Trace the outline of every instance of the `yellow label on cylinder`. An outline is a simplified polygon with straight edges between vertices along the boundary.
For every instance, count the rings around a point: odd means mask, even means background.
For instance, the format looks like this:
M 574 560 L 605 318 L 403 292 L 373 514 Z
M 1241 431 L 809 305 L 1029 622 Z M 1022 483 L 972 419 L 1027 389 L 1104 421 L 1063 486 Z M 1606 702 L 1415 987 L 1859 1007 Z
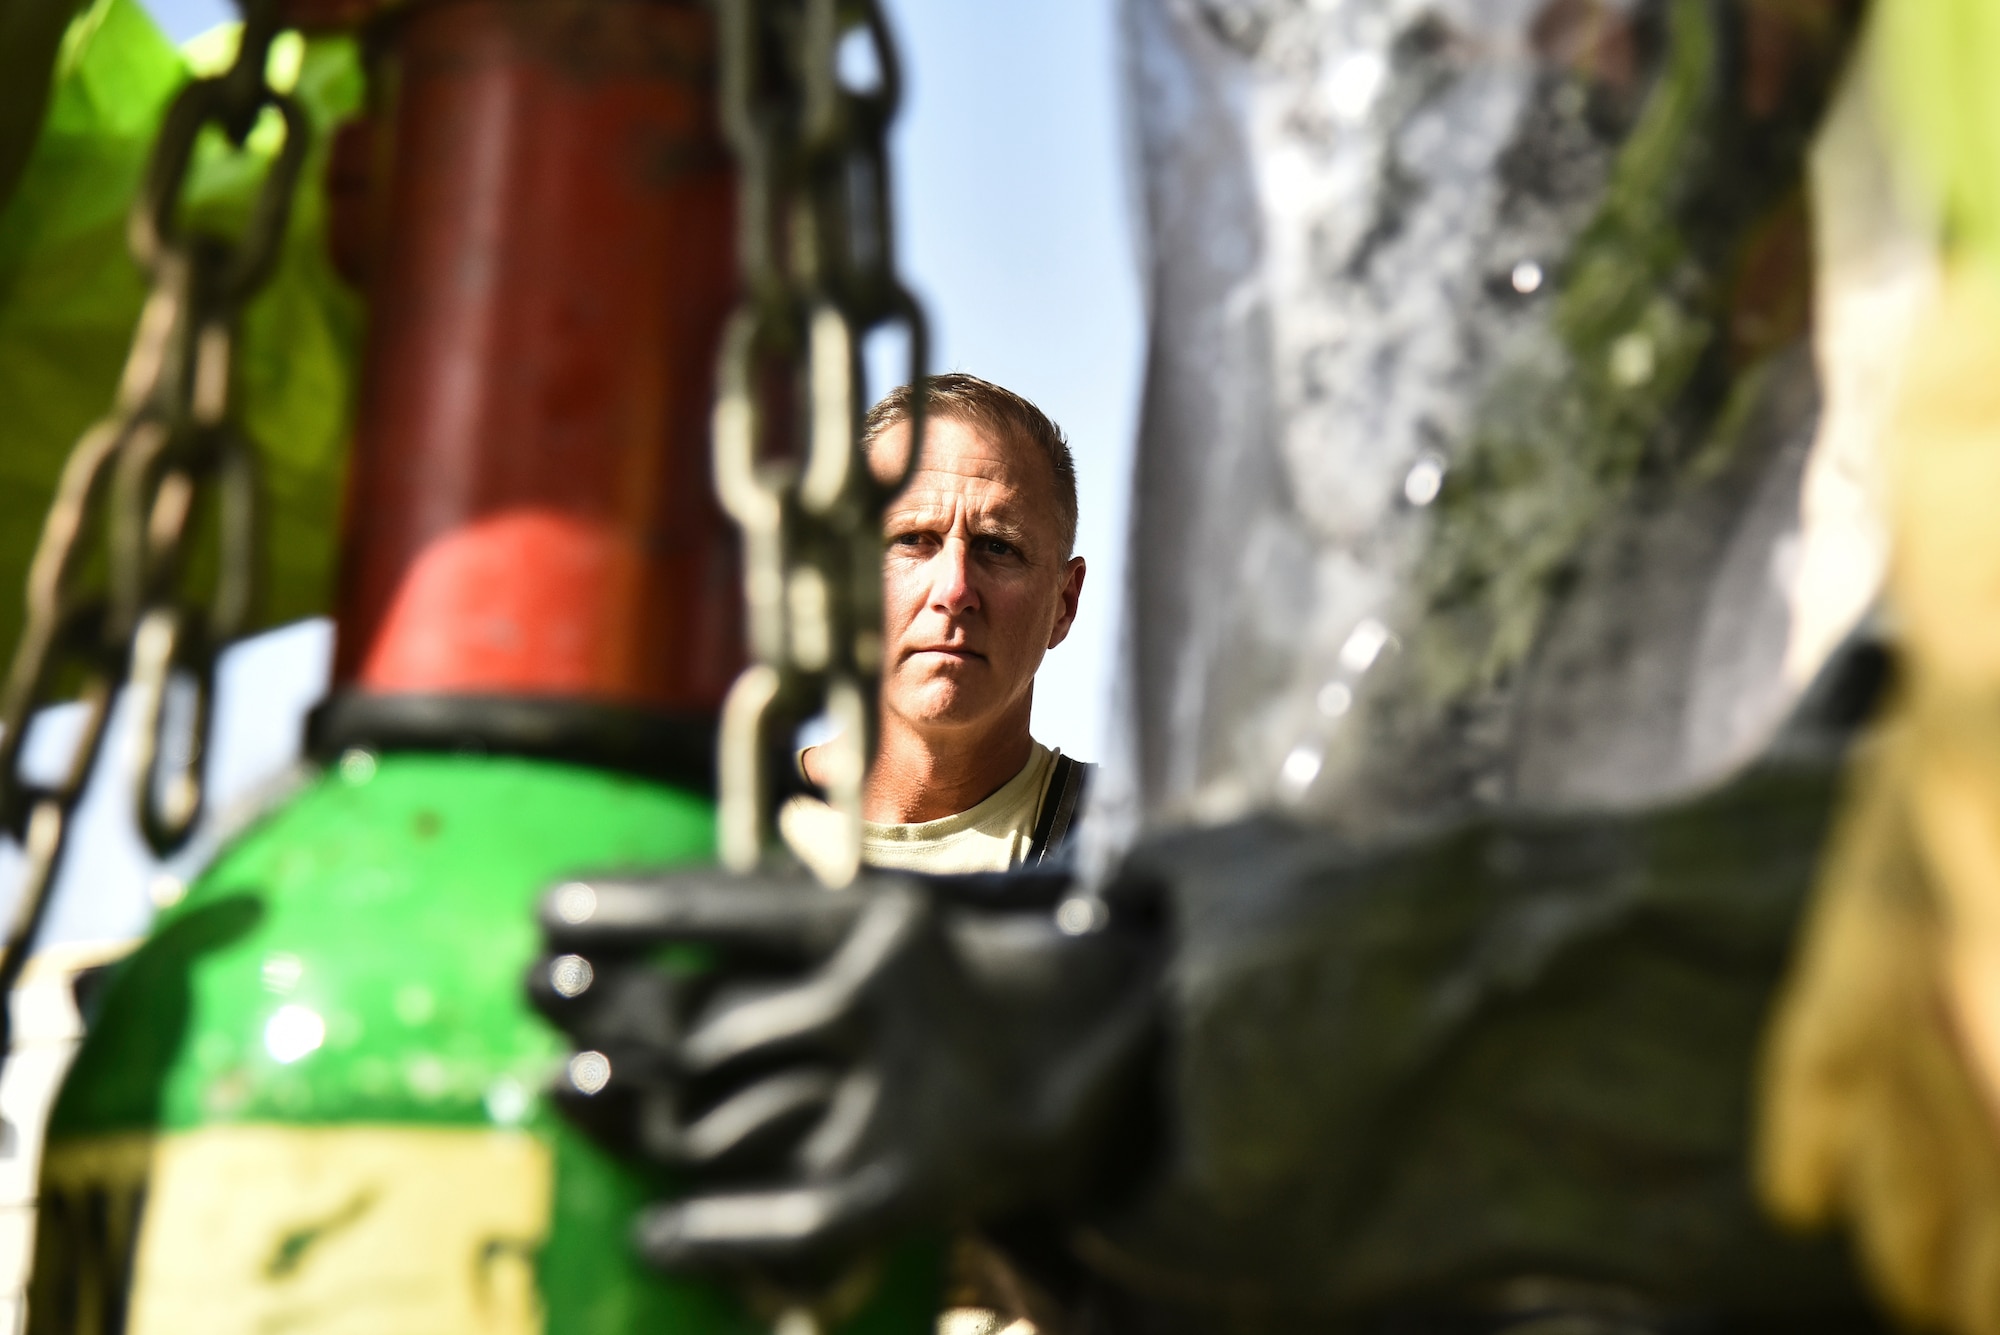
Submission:
M 138 1225 L 125 1304 L 129 1335 L 508 1335 L 534 1335 L 542 1329 L 534 1265 L 548 1227 L 552 1171 L 547 1148 L 528 1134 L 494 1129 L 241 1125 L 141 1137 L 86 1139 L 52 1145 L 43 1170 L 43 1215 L 30 1328 L 47 1328 L 48 1304 L 64 1307 L 123 1268 L 118 1222 Z M 99 1314 L 72 1311 L 64 1324 L 101 1330 Z

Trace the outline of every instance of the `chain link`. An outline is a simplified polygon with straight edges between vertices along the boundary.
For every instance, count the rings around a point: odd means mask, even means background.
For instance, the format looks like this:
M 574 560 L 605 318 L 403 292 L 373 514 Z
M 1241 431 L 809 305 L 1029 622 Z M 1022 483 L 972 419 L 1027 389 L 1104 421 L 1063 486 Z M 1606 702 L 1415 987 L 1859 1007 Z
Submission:
M 741 171 L 739 241 L 744 297 L 726 332 L 714 424 L 715 472 L 720 500 L 743 532 L 752 663 L 733 686 L 722 716 L 719 834 L 723 862 L 741 872 L 758 866 L 770 850 L 779 773 L 798 725 L 824 711 L 839 730 L 824 750 L 828 797 L 847 831 L 834 882 L 850 881 L 860 865 L 862 790 L 876 738 L 876 693 L 881 664 L 882 508 L 902 487 L 918 452 L 912 447 L 899 475 L 879 480 L 861 449 L 865 340 L 879 329 L 900 325 L 907 333 L 910 384 L 920 387 L 927 338 L 921 310 L 894 274 L 885 136 L 899 99 L 898 70 L 886 24 L 875 0 L 722 0 L 723 116 Z M 872 87 L 854 88 L 841 78 L 842 48 L 874 65 Z M 910 440 L 923 440 L 920 402 L 913 413 Z
M 190 836 L 203 810 L 203 767 L 217 654 L 247 624 L 254 587 L 257 502 L 255 451 L 233 421 L 233 353 L 240 312 L 275 267 L 311 130 L 301 104 L 269 86 L 265 73 L 277 15 L 271 0 L 249 0 L 237 59 L 226 73 L 188 83 L 167 110 L 128 225 L 130 247 L 151 283 L 110 415 L 86 430 L 66 462 L 27 577 L 25 625 L 0 696 L 0 821 L 22 842 L 27 866 L 0 956 L 0 1000 L 11 994 L 48 904 L 75 810 L 96 768 L 114 701 L 129 680 L 139 736 L 134 795 L 139 827 L 157 854 L 172 852 Z M 239 237 L 183 229 L 179 215 L 200 133 L 213 124 L 240 150 L 267 107 L 281 118 L 284 138 Z M 84 723 L 59 778 L 37 784 L 22 769 L 24 743 L 35 712 L 79 691 Z M 192 554 L 207 534 L 213 534 L 215 574 L 206 591 L 188 589 Z M 173 728 L 169 705 L 176 679 L 188 683 L 184 726 Z M 0 1003 L 0 1055 L 6 1051 L 6 1008 Z

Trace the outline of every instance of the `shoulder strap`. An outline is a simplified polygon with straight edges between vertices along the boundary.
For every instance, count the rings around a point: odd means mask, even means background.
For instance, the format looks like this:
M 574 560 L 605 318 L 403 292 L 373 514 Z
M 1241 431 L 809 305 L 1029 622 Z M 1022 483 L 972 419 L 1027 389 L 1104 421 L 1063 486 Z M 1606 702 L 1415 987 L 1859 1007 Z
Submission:
M 1028 865 L 1039 865 L 1047 862 L 1062 851 L 1071 830 L 1074 818 L 1095 767 L 1065 755 L 1058 754 L 1031 840 L 1031 846 L 1025 860 Z

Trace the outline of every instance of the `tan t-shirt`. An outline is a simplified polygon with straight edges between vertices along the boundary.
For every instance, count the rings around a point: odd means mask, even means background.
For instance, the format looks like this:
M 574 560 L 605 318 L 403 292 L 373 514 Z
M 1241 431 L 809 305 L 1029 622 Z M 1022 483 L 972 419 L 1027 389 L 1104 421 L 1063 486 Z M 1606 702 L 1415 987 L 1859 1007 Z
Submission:
M 862 861 L 869 866 L 934 873 L 961 873 L 1009 870 L 1029 853 L 1032 835 L 1059 753 L 1033 742 L 1025 767 L 997 791 L 967 811 L 930 821 L 906 824 L 863 823 Z M 815 865 L 815 849 L 838 841 L 838 816 L 815 797 L 794 797 L 779 812 L 779 831 L 792 851 L 809 866 Z

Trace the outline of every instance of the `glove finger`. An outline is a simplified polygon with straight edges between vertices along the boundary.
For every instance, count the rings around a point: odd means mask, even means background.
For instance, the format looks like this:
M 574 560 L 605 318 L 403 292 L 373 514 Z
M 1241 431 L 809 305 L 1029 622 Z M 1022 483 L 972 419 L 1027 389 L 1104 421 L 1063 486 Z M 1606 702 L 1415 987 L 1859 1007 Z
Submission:
M 772 1075 L 728 1097 L 690 1124 L 675 1127 L 670 1138 L 652 1146 L 658 1158 L 686 1166 L 737 1168 L 749 1159 L 780 1155 L 821 1118 L 836 1093 L 838 1078 L 824 1070 L 795 1070 Z
M 526 989 L 532 1005 L 570 1036 L 578 1048 L 638 1047 L 669 1051 L 682 1037 L 684 1017 L 696 992 L 687 982 L 647 963 L 608 955 L 592 959 L 574 952 L 540 957 L 529 969 Z
M 883 1096 L 884 1082 L 878 1069 L 866 1065 L 843 1075 L 823 1117 L 798 1147 L 794 1163 L 811 1178 L 833 1178 L 847 1171 L 851 1164 L 866 1148 Z
M 674 1090 L 657 1051 L 583 1049 L 572 1054 L 560 1074 L 547 1089 L 547 1096 L 564 1117 L 593 1139 L 624 1154 L 643 1150 L 654 1104 Z
M 895 1173 L 880 1165 L 834 1182 L 790 1189 L 702 1196 L 647 1209 L 637 1223 L 637 1247 L 650 1263 L 664 1269 L 699 1269 L 794 1262 L 839 1249 L 884 1227 L 896 1198 Z
M 812 882 L 773 882 L 740 878 L 715 869 L 693 869 L 647 878 L 598 877 L 567 882 L 546 894 L 539 913 L 545 937 L 553 951 L 631 950 L 677 942 L 712 944 L 806 958 L 819 958 L 836 948 L 851 929 L 866 900 L 853 892 L 830 892 Z
M 873 893 L 850 934 L 831 959 L 804 982 L 747 999 L 719 1001 L 688 1036 L 681 1053 L 688 1070 L 708 1071 L 755 1054 L 769 1056 L 780 1049 L 831 1039 L 833 1030 L 854 1016 L 859 999 L 884 968 L 902 951 L 928 918 L 928 906 L 922 896 L 904 887 Z

